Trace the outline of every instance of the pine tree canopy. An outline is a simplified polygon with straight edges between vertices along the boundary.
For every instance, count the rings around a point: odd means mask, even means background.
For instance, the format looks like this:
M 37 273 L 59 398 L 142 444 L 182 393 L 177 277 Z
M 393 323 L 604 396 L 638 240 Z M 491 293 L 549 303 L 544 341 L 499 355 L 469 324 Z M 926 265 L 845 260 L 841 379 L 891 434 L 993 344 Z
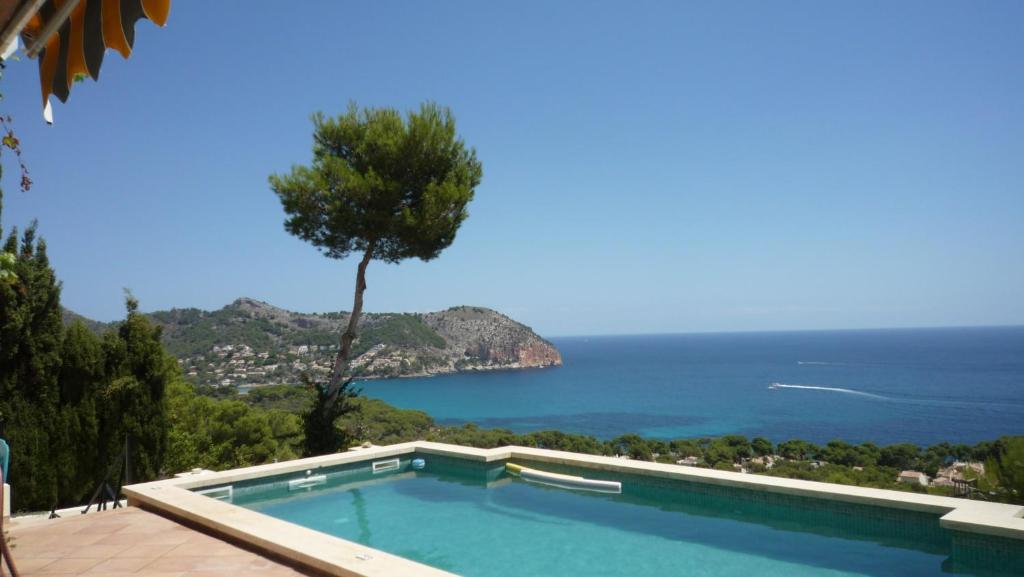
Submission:
M 288 216 L 285 226 L 290 233 L 317 246 L 328 258 L 344 258 L 352 252 L 371 253 L 370 258 L 394 263 L 410 257 L 431 260 L 452 243 L 483 172 L 474 150 L 468 149 L 456 133 L 455 122 L 449 110 L 427 102 L 404 117 L 392 108 L 358 108 L 352 103 L 347 112 L 331 119 L 320 113 L 313 115 L 314 131 L 313 162 L 308 166 L 294 166 L 288 174 L 270 176 L 270 185 L 280 199 Z

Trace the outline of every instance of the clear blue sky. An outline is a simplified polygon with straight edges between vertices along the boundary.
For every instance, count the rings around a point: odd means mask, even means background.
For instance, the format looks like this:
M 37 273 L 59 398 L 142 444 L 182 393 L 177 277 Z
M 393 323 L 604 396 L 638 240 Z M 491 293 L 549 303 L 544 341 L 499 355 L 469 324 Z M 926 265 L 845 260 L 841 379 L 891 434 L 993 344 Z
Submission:
M 547 335 L 994 324 L 1024 324 L 1024 3 L 1018 2 L 505 2 L 311 2 L 175 1 L 165 30 L 140 21 L 135 52 L 128 62 L 108 51 L 100 81 L 78 84 L 66 105 L 54 100 L 56 125 L 45 126 L 40 117 L 36 62 L 11 62 L 3 80 L 3 112 L 13 114 L 35 185 L 29 194 L 17 192 L 12 159 L 6 153 L 4 228 L 38 219 L 70 308 L 104 321 L 122 316 L 122 287 L 131 287 L 146 310 L 180 307 L 218 308 L 243 294 L 303 312 L 350 309 L 355 261 L 331 261 L 283 231 L 283 212 L 266 182 L 268 174 L 310 160 L 311 111 L 342 112 L 347 102 L 409 109 L 428 98 L 452 107 L 465 141 L 476 147 L 486 174 L 455 244 L 433 263 L 371 264 L 366 306 L 373 311 L 428 311 L 465 303 L 498 308 Z

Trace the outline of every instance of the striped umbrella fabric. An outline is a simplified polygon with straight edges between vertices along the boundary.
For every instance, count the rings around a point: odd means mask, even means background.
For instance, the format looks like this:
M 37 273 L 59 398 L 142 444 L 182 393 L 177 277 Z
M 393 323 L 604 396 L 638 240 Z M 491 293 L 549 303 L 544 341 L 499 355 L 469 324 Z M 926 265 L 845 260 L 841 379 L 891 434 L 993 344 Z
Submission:
M 48 97 L 53 94 L 62 102 L 66 102 L 75 81 L 86 76 L 98 80 L 106 48 L 113 49 L 127 59 L 133 50 L 135 37 L 135 23 L 141 19 L 147 19 L 162 27 L 166 24 L 170 9 L 170 0 L 44 0 L 20 33 L 30 58 L 38 54 L 41 91 L 44 113 L 48 121 L 53 121 Z M 57 31 L 50 33 L 56 25 Z

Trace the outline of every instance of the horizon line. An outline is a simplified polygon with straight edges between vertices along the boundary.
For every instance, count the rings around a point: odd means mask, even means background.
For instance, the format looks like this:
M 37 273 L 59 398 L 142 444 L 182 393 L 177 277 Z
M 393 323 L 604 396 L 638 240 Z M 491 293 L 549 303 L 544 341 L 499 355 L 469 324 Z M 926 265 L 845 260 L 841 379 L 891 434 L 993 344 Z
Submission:
M 543 338 L 551 339 L 580 338 L 631 337 L 656 336 L 681 336 L 704 335 L 796 333 L 827 332 L 856 332 L 889 331 L 942 330 L 971 329 L 1024 329 L 1024 324 L 978 324 L 976 325 L 944 325 L 893 327 L 832 328 L 776 329 L 749 329 L 692 331 L 678 332 L 674 331 L 660 332 L 655 332 L 580 334 L 568 334 L 547 336 Z

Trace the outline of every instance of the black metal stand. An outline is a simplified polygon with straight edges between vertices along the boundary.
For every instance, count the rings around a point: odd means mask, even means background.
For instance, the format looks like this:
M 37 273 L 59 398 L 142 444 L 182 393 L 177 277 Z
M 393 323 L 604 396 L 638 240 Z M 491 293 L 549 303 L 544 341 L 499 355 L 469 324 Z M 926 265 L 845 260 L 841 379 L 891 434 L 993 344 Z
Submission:
M 125 482 L 131 484 L 130 459 L 130 438 L 126 433 L 122 452 L 105 477 L 97 487 L 86 507 L 81 513 L 86 514 L 95 503 L 97 511 L 106 510 L 108 500 L 113 502 L 111 509 L 120 508 L 119 496 L 121 492 L 121 488 Z M 111 485 L 110 481 L 118 467 L 116 489 Z

